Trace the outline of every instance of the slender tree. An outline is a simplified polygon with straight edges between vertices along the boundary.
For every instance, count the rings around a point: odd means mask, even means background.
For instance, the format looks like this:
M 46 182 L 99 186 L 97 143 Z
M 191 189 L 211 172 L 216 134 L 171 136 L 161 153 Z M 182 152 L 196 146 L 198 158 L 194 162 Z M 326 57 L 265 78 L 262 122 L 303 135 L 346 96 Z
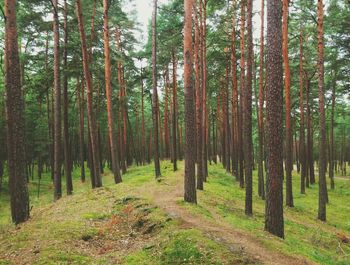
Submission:
M 173 47 L 172 51 L 172 55 L 173 71 L 172 76 L 173 80 L 172 101 L 172 106 L 173 104 L 172 111 L 173 109 L 172 116 L 172 144 L 173 164 L 173 171 L 177 171 L 177 120 L 177 66 L 175 50 Z
M 324 9 L 323 0 L 318 0 L 317 9 L 317 18 L 318 46 L 318 84 L 319 106 L 319 126 L 320 130 L 319 149 L 319 199 L 318 218 L 322 221 L 326 221 L 326 206 L 327 198 L 326 194 L 327 192 L 325 172 L 326 170 L 326 130 L 325 119 L 324 80 L 324 30 L 323 26 L 324 16 Z
M 87 99 L 88 117 L 89 135 L 91 146 L 91 165 L 93 173 L 91 179 L 93 188 L 100 187 L 102 186 L 102 182 L 101 175 L 99 157 L 98 145 L 97 128 L 94 117 L 93 108 L 93 92 L 92 79 L 88 63 L 89 59 L 87 49 L 86 39 L 85 35 L 83 18 L 82 13 L 81 0 L 76 0 L 76 9 L 77 13 L 78 21 L 82 52 L 84 73 L 87 91 Z
M 170 141 L 169 136 L 170 138 L 169 125 L 169 90 L 170 86 L 169 81 L 169 69 L 168 65 L 167 65 L 164 78 L 165 82 L 165 86 L 164 103 L 164 135 L 165 153 L 165 157 L 167 160 L 170 156 Z
M 156 179 L 160 177 L 161 175 L 159 156 L 159 135 L 158 131 L 159 125 L 158 115 L 159 111 L 158 97 L 157 86 L 157 0 L 154 0 L 153 12 L 152 21 L 152 80 L 153 84 L 152 105 L 152 111 L 153 127 L 154 135 L 153 133 L 154 147 L 154 153 L 155 175 Z
M 21 78 L 19 55 L 16 14 L 16 0 L 5 0 L 5 77 L 6 99 L 7 140 L 8 163 L 9 175 L 9 187 L 11 210 L 12 220 L 16 225 L 29 219 L 29 197 L 26 179 L 26 174 L 25 169 L 26 165 L 25 146 L 25 131 L 24 108 L 24 100 L 20 82 Z
M 247 46 L 248 50 L 247 65 L 247 82 L 244 91 L 243 117 L 244 117 L 243 123 L 244 137 L 244 150 L 245 170 L 246 190 L 245 207 L 245 211 L 246 215 L 253 215 L 252 204 L 253 183 L 252 181 L 253 159 L 252 127 L 252 88 L 253 68 L 253 64 L 254 58 L 253 53 L 252 14 L 253 4 L 252 0 L 247 0 Z
M 194 16 L 195 26 L 194 24 L 195 30 L 194 57 L 195 86 L 196 112 L 196 141 L 197 139 L 196 146 L 197 176 L 197 189 L 203 190 L 203 185 L 204 179 L 203 172 L 202 147 L 203 128 L 202 127 L 203 119 L 202 111 L 203 113 L 202 106 L 202 95 L 201 78 L 200 71 L 201 73 L 200 62 L 200 46 L 201 38 L 199 17 L 197 1 L 195 1 Z
M 283 0 L 283 25 L 282 29 L 283 35 L 283 42 L 282 46 L 283 52 L 283 58 L 285 78 L 284 82 L 285 88 L 285 95 L 286 117 L 285 119 L 286 123 L 286 128 L 285 132 L 286 136 L 285 146 L 286 146 L 285 150 L 286 160 L 285 164 L 286 176 L 286 206 L 293 207 L 292 177 L 293 157 L 292 159 L 293 153 L 292 145 L 293 141 L 292 139 L 291 114 L 291 109 L 290 88 L 291 84 L 290 83 L 290 70 L 288 54 L 288 27 L 289 5 L 289 0 Z
M 335 189 L 334 176 L 334 162 L 335 158 L 334 135 L 334 115 L 335 111 L 336 91 L 336 71 L 333 71 L 332 78 L 334 80 L 332 83 L 332 98 L 330 127 L 330 135 L 329 158 L 329 176 L 331 184 L 331 189 Z
M 243 188 L 244 186 L 244 157 L 243 148 L 244 144 L 243 135 L 243 108 L 244 102 L 243 98 L 244 98 L 243 94 L 245 89 L 245 21 L 246 5 L 246 1 L 248 0 L 243 0 L 241 3 L 241 14 L 240 37 L 240 47 L 241 51 L 240 70 L 240 93 L 239 118 L 239 127 L 238 125 L 239 131 L 239 171 L 240 187 Z
M 260 59 L 259 66 L 259 96 L 258 119 L 258 139 L 259 143 L 258 158 L 258 193 L 261 198 L 265 200 L 265 189 L 264 172 L 264 168 L 263 164 L 264 160 L 264 114 L 263 110 L 264 106 L 264 97 L 265 93 L 264 88 L 264 22 L 265 24 L 264 18 L 264 14 L 265 4 L 263 0 L 261 2 L 261 19 L 260 42 L 260 50 L 259 61 Z
M 237 68 L 237 64 L 236 41 L 236 14 L 234 13 L 232 17 L 232 33 L 231 56 L 231 61 L 232 67 L 231 65 L 232 77 L 232 119 L 231 123 L 232 127 L 232 139 L 231 143 L 232 145 L 231 149 L 232 169 L 232 173 L 236 178 L 237 182 L 239 180 L 238 171 L 238 129 L 239 131 L 238 122 L 238 91 Z M 233 1 L 233 12 L 237 11 L 236 10 L 236 5 L 237 5 L 236 1 Z
M 202 154 L 203 172 L 204 180 L 206 181 L 208 174 L 208 165 L 207 161 L 208 147 L 207 149 L 208 143 L 208 138 L 209 140 L 208 133 L 208 118 L 207 95 L 207 49 L 206 45 L 207 19 L 207 0 L 200 0 L 201 24 L 201 48 L 202 70 L 202 117 Z
M 301 29 L 300 36 L 299 61 L 299 69 L 300 89 L 300 98 L 299 102 L 300 106 L 300 125 L 299 146 L 299 153 L 301 168 L 301 179 L 300 192 L 301 194 L 305 194 L 305 181 L 307 172 L 306 157 L 305 136 L 305 131 L 304 110 L 304 81 L 303 74 L 304 76 L 303 61 L 303 32 Z
M 73 191 L 72 174 L 71 157 L 70 146 L 69 133 L 68 110 L 69 106 L 68 97 L 68 68 L 67 62 L 68 50 L 68 23 L 67 19 L 68 11 L 68 5 L 66 0 L 64 2 L 64 39 L 63 62 L 64 69 L 63 82 L 63 95 L 64 107 L 63 111 L 64 143 L 64 162 L 66 179 L 66 183 L 67 195 L 71 195 Z
M 84 81 L 80 82 L 79 77 L 77 79 L 77 86 L 76 91 L 77 97 L 77 101 L 79 112 L 79 153 L 80 159 L 81 175 L 80 177 L 82 182 L 85 182 L 85 167 L 84 142 L 84 108 L 83 104 L 84 100 L 83 101 L 84 95 Z
M 109 7 L 108 4 L 108 0 L 103 0 L 104 16 L 104 44 L 105 66 L 105 80 L 106 90 L 107 106 L 108 122 L 109 144 L 110 148 L 112 169 L 114 176 L 115 183 L 120 183 L 122 180 L 120 173 L 119 162 L 117 148 L 115 140 L 114 115 L 113 116 L 112 99 L 111 76 L 110 50 L 109 43 L 109 36 L 108 15 L 108 11 Z
M 54 40 L 54 132 L 55 130 L 54 137 L 54 200 L 60 199 L 62 195 L 61 180 L 61 95 L 60 72 L 60 59 L 59 36 L 59 29 L 58 6 L 58 0 L 53 0 L 53 14 L 54 20 L 53 24 Z
M 144 90 L 143 73 L 143 69 L 141 66 L 141 103 L 142 123 L 142 164 L 145 164 L 146 162 L 146 142 L 145 122 L 144 105 L 144 98 L 145 94 Z
M 267 149 L 268 153 L 267 162 L 268 173 L 267 178 L 267 184 L 265 216 L 265 229 L 269 232 L 279 237 L 284 238 L 283 203 L 283 160 L 280 154 L 283 147 L 282 125 L 283 121 L 282 115 L 283 101 L 282 91 L 283 85 L 282 49 L 282 25 L 281 21 L 282 15 L 282 2 L 279 0 L 269 0 L 267 3 L 267 73 L 267 89 L 266 93 L 267 105 L 267 130 L 269 135 L 267 143 Z
M 184 81 L 185 103 L 185 128 L 186 132 L 185 139 L 185 169 L 184 192 L 184 199 L 186 202 L 195 203 L 197 202 L 196 190 L 195 169 L 195 158 L 196 154 L 195 143 L 196 142 L 194 128 L 195 124 L 194 93 L 191 79 L 192 73 L 192 62 L 193 58 L 192 51 L 192 9 L 194 4 L 193 0 L 184 0 L 185 15 L 184 20 Z
M 122 62 L 119 61 L 117 64 L 118 73 L 119 93 L 120 104 L 119 121 L 120 119 L 119 126 L 119 132 L 120 152 L 120 160 L 122 173 L 125 174 L 127 170 L 126 165 L 126 160 L 125 155 L 126 157 L 125 135 L 125 125 L 126 127 L 125 118 L 125 97 L 123 81 L 123 67 Z M 121 37 L 121 33 L 119 29 L 120 28 L 116 28 L 115 33 L 116 44 L 119 52 L 122 52 Z

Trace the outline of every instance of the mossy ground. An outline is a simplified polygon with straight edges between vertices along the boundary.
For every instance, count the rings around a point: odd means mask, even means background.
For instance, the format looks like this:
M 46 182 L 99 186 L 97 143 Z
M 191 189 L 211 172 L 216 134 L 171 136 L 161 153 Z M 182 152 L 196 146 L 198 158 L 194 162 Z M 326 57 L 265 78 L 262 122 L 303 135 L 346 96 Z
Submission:
M 300 194 L 300 177 L 296 174 L 293 175 L 293 180 L 294 208 L 284 207 L 285 227 L 285 239 L 281 240 L 271 236 L 264 231 L 264 211 L 265 203 L 257 196 L 257 172 L 254 172 L 254 190 L 253 205 L 254 213 L 253 217 L 247 217 L 244 212 L 245 194 L 245 189 L 240 189 L 233 176 L 225 172 L 221 165 L 213 165 L 209 167 L 209 175 L 208 182 L 205 186 L 205 191 L 199 193 L 199 198 L 200 206 L 204 208 L 203 212 L 205 213 L 206 209 L 213 209 L 229 223 L 234 227 L 251 234 L 253 236 L 268 248 L 275 249 L 287 254 L 303 256 L 319 264 L 340 265 L 350 264 L 350 244 L 342 243 L 338 235 L 350 236 L 350 204 L 348 203 L 350 199 L 350 180 L 336 178 L 336 190 L 329 190 L 329 203 L 327 206 L 327 223 L 317 221 L 318 197 L 318 184 L 312 185 L 306 191 L 305 195 Z M 198 213 L 198 206 L 189 208 Z
M 0 264 L 120 264 L 254 264 L 248 258 L 231 252 L 228 247 L 220 244 L 210 239 L 197 229 L 182 227 L 178 221 L 170 217 L 152 204 L 147 191 L 151 189 L 159 189 L 161 185 L 169 186 L 168 182 L 173 184 L 181 173 L 172 173 L 170 162 L 163 162 L 162 165 L 163 183 L 155 182 L 152 165 L 130 168 L 127 174 L 123 176 L 123 184 L 114 185 L 112 175 L 108 171 L 103 177 L 104 188 L 90 190 L 90 183 L 79 183 L 79 170 L 74 171 L 74 185 L 75 191 L 73 196 L 65 196 L 56 203 L 52 203 L 52 196 L 53 188 L 48 174 L 44 176 L 42 183 L 41 196 L 37 199 L 37 185 L 35 181 L 31 181 L 30 188 L 31 204 L 32 208 L 30 221 L 16 227 L 10 223 L 9 214 L 8 198 L 4 192 L 1 196 L 0 239 Z
M 24 224 L 16 227 L 10 223 L 8 195 L 4 190 L 0 196 L 0 264 L 258 264 L 255 260 L 230 250 L 228 246 L 211 239 L 199 229 L 184 226 L 177 220 L 167 215 L 153 204 L 149 191 L 153 189 L 171 190 L 183 176 L 183 163 L 178 172 L 173 173 L 171 163 L 166 161 L 162 163 L 162 182 L 154 181 L 153 165 L 141 167 L 131 167 L 123 178 L 123 184 L 115 185 L 109 171 L 103 175 L 103 188 L 92 190 L 89 182 L 81 183 L 79 179 L 79 168 L 73 172 L 74 182 L 74 195 L 65 197 L 53 204 L 53 189 L 49 174 L 45 174 L 41 182 L 40 198 L 37 198 L 37 184 L 35 180 L 30 182 L 31 210 L 31 220 Z M 240 189 L 233 177 L 225 172 L 221 165 L 210 165 L 209 170 L 209 177 L 204 190 L 198 193 L 198 205 L 185 204 L 178 197 L 178 205 L 208 220 L 215 221 L 212 210 L 232 227 L 252 236 L 265 247 L 291 255 L 302 256 L 319 264 L 334 264 L 341 265 L 350 264 L 350 245 L 341 241 L 338 235 L 350 236 L 350 181 L 345 179 L 336 179 L 336 189 L 329 192 L 330 203 L 327 208 L 327 223 L 317 221 L 318 186 L 314 185 L 307 189 L 305 196 L 299 193 L 299 176 L 293 175 L 294 208 L 285 208 L 285 240 L 275 238 L 264 231 L 264 202 L 256 195 L 257 191 L 256 175 L 254 173 L 254 217 L 246 217 L 244 213 L 244 190 Z

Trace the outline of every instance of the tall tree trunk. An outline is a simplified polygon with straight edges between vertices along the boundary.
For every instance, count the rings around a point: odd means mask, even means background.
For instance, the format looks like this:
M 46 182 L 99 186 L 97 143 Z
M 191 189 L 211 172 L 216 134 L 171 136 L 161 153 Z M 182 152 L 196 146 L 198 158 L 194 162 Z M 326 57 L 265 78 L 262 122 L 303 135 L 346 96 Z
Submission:
M 48 136 L 49 142 L 48 146 L 49 154 L 49 159 L 51 171 L 51 178 L 53 181 L 53 177 L 54 169 L 53 171 L 54 165 L 54 156 L 53 151 L 54 153 L 53 138 L 54 138 L 53 121 L 52 109 L 50 98 L 50 88 L 49 79 L 47 75 L 46 78 L 46 88 L 47 90 L 46 95 L 47 101 L 46 99 L 47 109 L 48 129 Z M 49 37 L 49 33 L 47 30 L 46 34 L 45 55 L 45 70 L 47 73 L 48 69 L 48 49 Z M 52 94 L 52 89 L 51 92 Z
M 61 98 L 60 75 L 60 62 L 59 39 L 59 31 L 58 8 L 58 0 L 53 0 L 53 11 L 54 21 L 53 25 L 54 37 L 54 132 L 55 130 L 54 139 L 54 200 L 60 199 L 62 195 L 61 180 Z
M 326 221 L 326 194 L 327 190 L 325 173 L 326 167 L 326 127 L 325 123 L 324 88 L 324 30 L 323 25 L 324 13 L 324 9 L 323 0 L 318 0 L 317 11 L 318 21 L 317 25 L 318 37 L 318 84 L 319 92 L 318 90 L 319 98 L 319 126 L 320 130 L 319 151 L 319 199 L 318 218 L 322 221 Z
M 330 139 L 329 166 L 329 176 L 331 184 L 331 189 L 333 190 L 335 189 L 334 176 L 334 166 L 335 154 L 334 149 L 335 151 L 334 142 L 334 114 L 335 110 L 336 90 L 336 71 L 333 72 L 332 80 L 333 78 L 332 87 L 332 102 L 331 111 L 330 130 Z
M 68 43 L 68 21 L 67 23 L 68 7 L 67 0 L 65 0 L 64 3 L 64 41 L 63 62 L 64 66 L 63 87 L 63 91 L 64 109 L 63 113 L 64 117 L 63 116 L 64 134 L 64 163 L 65 167 L 66 183 L 67 195 L 71 195 L 73 191 L 72 174 L 71 157 L 69 137 L 68 109 L 69 102 L 68 101 L 68 90 L 67 65 Z
M 163 160 L 164 158 L 163 152 L 164 150 L 164 143 L 162 123 L 161 115 L 160 110 L 159 103 L 159 99 L 158 101 L 158 106 L 157 104 L 158 114 L 158 118 L 159 134 L 159 139 L 160 149 L 159 156 L 160 160 Z
M 253 215 L 252 204 L 253 182 L 252 180 L 253 160 L 253 154 L 252 131 L 252 89 L 253 67 L 254 56 L 253 55 L 253 44 L 252 21 L 252 14 L 253 4 L 252 0 L 248 0 L 247 7 L 247 43 L 248 47 L 247 70 L 247 82 L 244 91 L 243 117 L 244 117 L 243 125 L 244 135 L 244 152 L 245 168 L 246 190 L 245 207 L 245 211 L 246 215 Z
M 119 162 L 116 143 L 115 140 L 115 131 L 113 110 L 112 103 L 111 73 L 110 53 L 109 38 L 108 15 L 108 11 L 109 7 L 108 4 L 108 0 L 103 0 L 104 16 L 104 44 L 105 66 L 105 77 L 106 93 L 107 103 L 108 125 L 109 141 L 111 157 L 112 170 L 114 175 L 114 179 L 115 183 L 119 183 L 123 181 L 120 174 Z
M 79 113 L 79 150 L 80 160 L 81 174 L 80 178 L 83 183 L 85 182 L 85 167 L 84 142 L 84 108 L 83 104 L 84 100 L 84 81 L 82 80 L 81 84 L 78 77 L 77 79 L 77 97 Z
M 295 155 L 296 159 L 297 173 L 300 173 L 300 169 L 299 156 L 299 144 L 298 146 L 296 131 L 295 132 L 295 136 L 294 134 L 295 142 Z
M 143 74 L 143 70 L 141 66 L 141 103 L 142 121 L 142 164 L 144 165 L 146 162 L 146 141 L 145 136 L 146 138 L 145 131 L 145 124 L 144 107 L 144 98 L 145 94 L 144 91 Z
M 158 116 L 159 110 L 158 98 L 157 85 L 157 0 L 154 0 L 153 12 L 152 23 L 152 80 L 153 84 L 152 105 L 152 113 L 153 125 L 154 137 L 153 135 L 154 141 L 154 156 L 155 172 L 155 176 L 157 180 L 161 175 L 159 156 L 159 136 L 158 132 L 159 124 Z
M 124 114 L 125 110 L 124 108 L 125 104 L 124 103 L 125 99 L 124 95 L 123 76 L 122 62 L 118 62 L 117 64 L 118 72 L 119 94 L 120 103 L 119 110 L 120 108 L 119 117 L 119 124 L 118 128 L 119 132 L 120 152 L 120 159 L 122 174 L 125 174 L 127 169 L 126 168 L 125 150 L 126 150 L 124 138 L 124 132 L 125 132 L 124 128 L 125 124 L 124 119 Z M 121 35 L 120 31 L 117 27 L 115 33 L 116 44 L 118 48 L 119 51 L 122 52 L 121 39 Z
M 176 134 L 177 128 L 177 63 L 176 59 L 175 48 L 173 48 L 172 51 L 172 55 L 173 71 L 172 76 L 173 80 L 172 101 L 173 108 L 172 106 L 173 111 L 172 116 L 172 142 L 173 162 L 173 170 L 177 172 L 177 132 Z
M 130 151 L 131 146 L 129 146 L 128 137 L 128 123 L 127 119 L 128 114 L 127 105 L 127 100 L 126 89 L 125 76 L 124 65 L 122 65 L 122 84 L 123 98 L 122 102 L 123 106 L 122 110 L 123 126 L 123 142 L 125 149 L 125 160 L 126 165 L 129 165 Z M 126 168 L 125 171 L 126 173 Z
M 244 143 L 243 134 L 243 117 L 244 103 L 243 96 L 245 88 L 245 18 L 246 4 L 246 0 L 241 1 L 241 14 L 240 37 L 240 47 L 241 51 L 240 70 L 240 93 L 239 116 L 239 127 L 238 125 L 239 131 L 239 171 L 240 187 L 243 188 L 244 186 L 244 156 L 243 147 Z
M 20 64 L 18 50 L 18 41 L 16 17 L 16 0 L 5 0 L 5 75 L 6 101 L 7 140 L 8 163 L 9 173 L 9 187 L 11 210 L 12 220 L 16 225 L 29 219 L 29 197 L 26 179 L 25 133 L 24 106 L 24 100 L 21 85 L 21 79 Z
M 300 98 L 299 102 L 300 106 L 300 125 L 299 146 L 299 153 L 301 168 L 301 183 L 300 190 L 301 194 L 305 194 L 305 180 L 307 172 L 306 157 L 305 138 L 305 134 L 304 107 L 304 91 L 303 93 L 304 85 L 304 80 L 303 76 L 304 72 L 303 67 L 303 33 L 301 29 L 300 38 L 300 42 L 299 61 L 300 69 L 299 73 L 300 83 Z
M 308 173 L 309 180 L 311 184 L 315 184 L 314 164 L 313 151 L 313 126 L 311 109 L 310 100 L 310 95 L 311 81 L 312 77 L 308 77 L 307 72 L 305 72 L 306 76 L 306 102 L 307 122 L 307 144 L 305 153 L 307 154 L 307 168 L 306 170 Z
M 195 19 L 194 18 L 195 24 L 195 32 L 194 55 L 194 60 L 195 82 L 195 89 L 196 97 L 195 95 L 196 103 L 196 136 L 197 134 L 196 141 L 196 151 L 197 173 L 197 189 L 203 190 L 203 184 L 204 180 L 203 171 L 202 148 L 202 134 L 203 130 L 202 125 L 203 121 L 202 120 L 203 117 L 202 112 L 202 95 L 200 75 L 200 55 L 199 57 L 200 49 L 200 42 L 201 42 L 200 38 L 201 34 L 200 35 L 199 13 L 198 15 L 197 1 L 195 1 L 194 15 Z
M 264 22 L 265 24 L 264 18 L 264 14 L 265 4 L 263 0 L 261 2 L 261 20 L 260 43 L 260 52 L 259 59 L 260 57 L 259 68 L 259 97 L 258 120 L 258 139 L 259 143 L 258 160 L 258 193 L 261 198 L 265 200 L 265 192 L 264 169 L 264 123 L 264 97 L 265 93 L 264 88 Z
M 168 65 L 166 70 L 165 77 L 165 88 L 164 107 L 164 130 L 165 150 L 165 157 L 166 159 L 170 158 L 170 144 L 169 121 L 169 90 L 170 86 L 169 77 L 169 69 Z
M 184 20 L 185 21 L 184 26 L 184 81 L 185 103 L 185 128 L 186 132 L 185 141 L 185 169 L 184 192 L 184 201 L 192 203 L 197 203 L 196 189 L 195 170 L 195 158 L 196 154 L 195 145 L 196 141 L 195 134 L 193 128 L 195 125 L 195 121 L 194 94 L 193 87 L 191 79 L 192 73 L 192 62 L 193 58 L 192 53 L 192 9 L 194 4 L 193 0 L 184 0 L 185 15 Z
M 267 73 L 267 89 L 266 93 L 267 105 L 267 128 L 269 137 L 267 143 L 268 158 L 267 165 L 268 169 L 265 216 L 265 229 L 269 232 L 284 239 L 283 199 L 283 159 L 281 156 L 281 151 L 283 148 L 283 119 L 282 115 L 283 111 L 283 98 L 282 94 L 283 82 L 282 51 L 282 25 L 281 21 L 282 15 L 282 2 L 279 0 L 271 0 L 267 2 Z
M 236 178 L 237 182 L 239 180 L 238 175 L 238 131 L 239 130 L 238 125 L 238 93 L 237 70 L 237 65 L 236 42 L 236 14 L 233 14 L 232 21 L 232 35 L 231 58 L 232 64 L 231 68 L 232 72 L 232 139 L 231 143 L 232 145 L 231 149 L 232 169 L 232 173 Z M 233 1 L 233 12 L 237 11 L 236 10 L 236 1 Z
M 94 119 L 93 108 L 93 92 L 92 79 L 89 67 L 88 61 L 89 59 L 87 49 L 82 12 L 81 4 L 81 0 L 77 0 L 76 5 L 79 28 L 81 43 L 83 62 L 84 74 L 86 83 L 87 93 L 88 116 L 89 136 L 91 144 L 91 164 L 93 167 L 94 174 L 92 174 L 92 187 L 94 188 L 102 186 L 102 181 L 100 173 L 100 169 L 99 156 L 98 146 L 97 127 Z
M 206 33 L 207 29 L 206 20 L 207 16 L 206 12 L 207 0 L 200 1 L 201 6 L 200 10 L 201 18 L 201 48 L 202 70 L 202 146 L 202 150 L 201 157 L 203 165 L 203 173 L 204 181 L 206 181 L 208 174 L 208 165 L 207 161 L 208 155 L 208 149 L 207 147 L 209 143 L 208 138 L 208 120 L 207 97 L 207 66 L 206 53 L 207 55 L 206 48 Z
M 229 83 L 230 63 L 230 58 L 228 54 L 226 54 L 227 58 L 226 59 L 226 75 L 224 84 L 223 89 L 224 87 L 224 110 L 225 128 L 224 126 L 225 134 L 225 140 L 224 138 L 225 146 L 225 161 L 226 171 L 229 172 L 231 171 L 231 151 L 230 146 L 231 148 L 230 141 L 230 135 L 231 133 L 229 119 Z
M 289 0 L 283 0 L 283 57 L 285 77 L 285 95 L 286 117 L 286 142 L 285 140 L 286 148 L 285 152 L 286 154 L 286 163 L 285 167 L 286 173 L 286 205 L 290 207 L 294 206 L 293 202 L 292 179 L 293 157 L 292 159 L 293 154 L 293 150 L 292 145 L 293 141 L 292 138 L 291 115 L 291 109 L 290 86 L 291 86 L 290 82 L 290 71 L 288 53 L 288 28 L 289 4 Z

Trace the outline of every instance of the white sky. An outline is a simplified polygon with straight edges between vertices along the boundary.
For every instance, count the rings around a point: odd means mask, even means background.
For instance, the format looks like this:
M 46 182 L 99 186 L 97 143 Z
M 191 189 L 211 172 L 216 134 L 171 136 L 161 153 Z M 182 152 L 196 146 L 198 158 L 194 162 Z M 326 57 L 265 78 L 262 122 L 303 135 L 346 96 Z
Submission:
M 133 9 L 137 11 L 137 20 L 140 24 L 141 33 L 136 33 L 137 38 L 144 44 L 147 40 L 147 26 L 152 16 L 153 8 L 153 0 L 135 0 L 130 3 L 126 4 L 126 10 L 130 11 Z M 261 0 L 253 0 L 253 13 L 255 14 L 253 18 L 253 27 L 254 39 L 260 38 L 260 16 Z M 173 0 L 158 0 L 158 6 L 171 2 Z M 265 5 L 265 21 L 266 19 L 266 3 Z M 266 20 L 265 22 L 265 31 L 266 29 Z
M 146 43 L 147 39 L 147 27 L 152 17 L 153 7 L 153 0 L 135 0 L 130 3 L 126 3 L 126 9 L 127 11 L 131 11 L 133 9 L 137 11 L 137 20 L 140 24 L 140 28 L 141 32 L 137 32 L 136 35 L 139 40 L 141 40 L 142 44 Z M 158 6 L 165 4 L 170 2 L 172 0 L 158 0 Z

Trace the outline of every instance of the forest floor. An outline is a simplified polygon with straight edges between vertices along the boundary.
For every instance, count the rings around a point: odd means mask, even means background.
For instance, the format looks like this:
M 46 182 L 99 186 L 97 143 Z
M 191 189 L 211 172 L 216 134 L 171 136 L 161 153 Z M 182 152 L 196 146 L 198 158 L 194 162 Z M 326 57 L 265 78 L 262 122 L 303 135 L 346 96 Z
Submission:
M 30 183 L 31 206 L 31 220 L 16 227 L 10 223 L 8 203 L 8 196 L 5 191 L 0 196 L 0 264 L 151 264 L 309 264 L 350 265 L 350 180 L 346 177 L 336 178 L 336 189 L 328 192 L 330 201 L 327 208 L 327 222 L 323 223 L 317 220 L 318 185 L 313 185 L 307 189 L 305 196 L 299 193 L 300 177 L 294 174 L 293 188 L 295 208 L 285 208 L 285 240 L 277 238 L 264 231 L 264 202 L 256 195 L 256 172 L 254 172 L 254 180 L 253 217 L 246 217 L 244 213 L 244 189 L 240 189 L 234 178 L 218 165 L 210 165 L 209 170 L 209 178 L 204 191 L 198 191 L 198 205 L 183 203 L 183 163 L 179 164 L 179 171 L 173 173 L 171 162 L 163 161 L 162 166 L 162 178 L 159 183 L 154 180 L 152 165 L 130 168 L 124 176 L 122 184 L 114 185 L 112 175 L 108 172 L 103 175 L 104 188 L 91 190 L 89 182 L 83 183 L 79 182 L 79 169 L 74 170 L 74 195 L 64 197 L 56 203 L 52 203 L 53 189 L 48 173 L 42 180 L 40 197 L 37 199 L 37 184 L 35 180 Z

